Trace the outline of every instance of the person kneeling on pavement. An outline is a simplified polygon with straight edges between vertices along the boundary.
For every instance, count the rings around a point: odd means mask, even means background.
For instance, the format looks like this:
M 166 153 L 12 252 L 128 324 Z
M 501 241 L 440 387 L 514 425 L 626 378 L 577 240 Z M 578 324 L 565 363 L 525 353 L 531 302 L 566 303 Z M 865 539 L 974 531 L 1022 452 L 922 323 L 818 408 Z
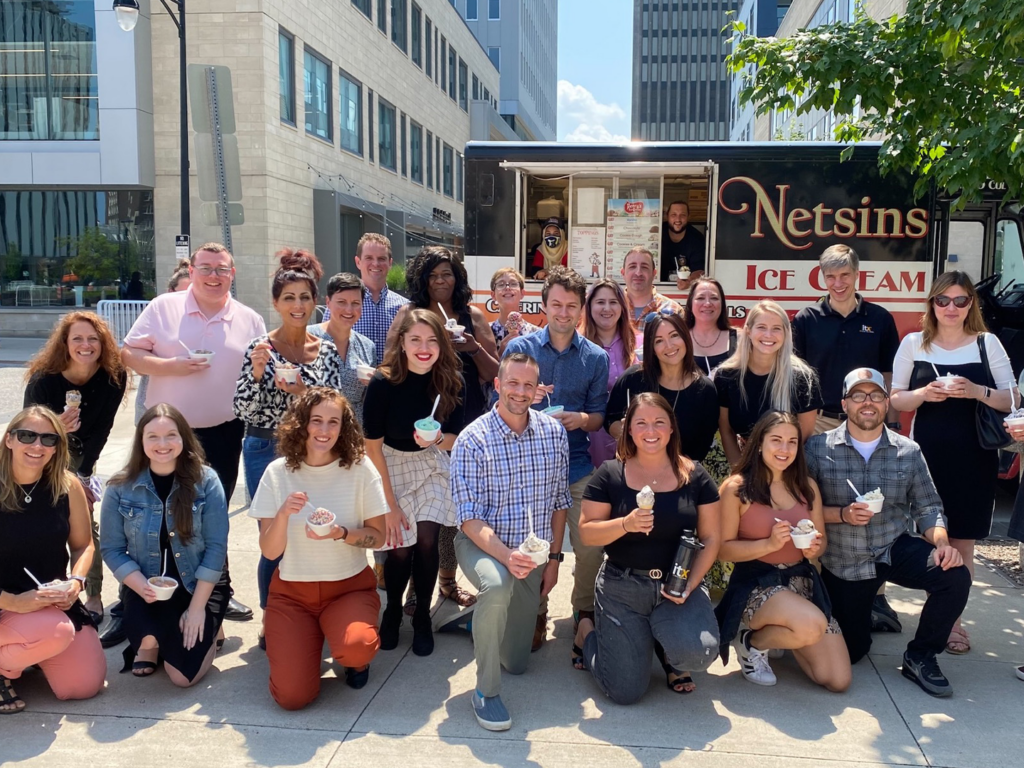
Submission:
M 849 373 L 844 380 L 842 405 L 848 419 L 837 428 L 809 439 L 805 446 L 809 473 L 821 489 L 828 544 L 822 558 L 822 579 L 831 598 L 833 616 L 839 623 L 853 664 L 868 654 L 871 644 L 871 607 L 880 584 L 885 581 L 928 593 L 914 638 L 909 642 L 903 658 L 902 674 L 933 696 L 950 696 L 953 689 L 937 663 L 936 656 L 943 651 L 951 629 L 967 602 L 971 579 L 959 553 L 949 543 L 940 499 L 918 444 L 884 426 L 889 399 L 882 373 L 863 367 Z M 882 496 L 880 512 L 871 510 L 878 500 L 858 500 L 863 495 L 873 496 L 875 490 Z M 923 535 L 914 535 L 911 520 Z
M 500 697 L 500 666 L 515 675 L 525 672 L 530 653 L 538 607 L 557 582 L 567 511 L 573 503 L 569 487 L 568 444 L 565 429 L 554 419 L 531 408 L 539 383 L 539 365 L 526 353 L 511 353 L 503 358 L 494 384 L 498 404 L 466 428 L 456 440 L 452 450 L 451 488 L 460 530 L 454 543 L 459 566 L 479 592 L 475 607 L 458 619 L 471 624 L 477 668 L 477 685 L 471 699 L 478 723 L 489 731 L 509 730 L 512 720 Z

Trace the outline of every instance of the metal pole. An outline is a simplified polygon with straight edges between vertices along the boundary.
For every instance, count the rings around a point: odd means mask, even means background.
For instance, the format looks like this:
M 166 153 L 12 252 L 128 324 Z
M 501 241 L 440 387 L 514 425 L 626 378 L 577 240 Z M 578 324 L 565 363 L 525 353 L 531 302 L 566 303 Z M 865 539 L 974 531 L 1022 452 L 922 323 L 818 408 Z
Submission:
M 181 225 L 180 234 L 190 235 L 190 209 L 188 135 L 186 34 L 186 17 L 185 0 L 176 0 L 179 12 L 179 49 L 180 123 L 180 145 Z

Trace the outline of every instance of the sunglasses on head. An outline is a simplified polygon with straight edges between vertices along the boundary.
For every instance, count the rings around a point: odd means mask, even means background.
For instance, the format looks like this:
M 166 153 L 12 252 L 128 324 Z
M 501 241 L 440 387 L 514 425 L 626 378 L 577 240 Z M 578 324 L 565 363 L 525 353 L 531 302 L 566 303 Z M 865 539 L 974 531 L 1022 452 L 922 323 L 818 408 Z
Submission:
M 39 433 L 32 430 L 24 429 L 15 429 L 10 433 L 21 443 L 27 445 L 31 445 L 35 443 L 37 438 L 44 447 L 52 448 L 56 446 L 59 440 L 59 435 L 54 433 Z
M 667 306 L 660 308 L 660 311 L 652 311 L 644 316 L 644 323 L 648 324 L 652 322 L 660 316 L 663 317 L 674 314 L 671 308 Z
M 946 308 L 951 302 L 957 309 L 963 309 L 970 305 L 972 300 L 970 296 L 962 296 L 952 297 L 945 295 L 938 295 L 933 298 L 934 303 L 941 308 Z

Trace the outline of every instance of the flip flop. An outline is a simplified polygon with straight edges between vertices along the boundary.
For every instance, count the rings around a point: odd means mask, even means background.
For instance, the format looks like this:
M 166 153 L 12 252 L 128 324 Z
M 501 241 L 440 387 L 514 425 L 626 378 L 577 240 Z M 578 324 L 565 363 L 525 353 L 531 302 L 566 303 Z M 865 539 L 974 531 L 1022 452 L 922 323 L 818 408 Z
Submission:
M 675 693 L 680 694 L 688 694 L 696 691 L 696 686 L 690 673 L 688 672 L 673 672 L 666 673 L 666 681 L 667 687 Z M 679 675 L 673 679 L 672 675 Z
M 950 633 L 949 638 L 946 644 L 946 651 L 951 654 L 956 655 L 963 655 L 967 653 L 971 650 L 970 639 L 966 630 L 954 628 Z
M 584 671 L 588 669 L 582 649 L 574 643 L 572 646 L 572 667 L 578 671 Z
M 134 677 L 141 678 L 152 676 L 155 672 L 157 668 L 157 663 L 150 661 L 134 661 L 131 670 Z

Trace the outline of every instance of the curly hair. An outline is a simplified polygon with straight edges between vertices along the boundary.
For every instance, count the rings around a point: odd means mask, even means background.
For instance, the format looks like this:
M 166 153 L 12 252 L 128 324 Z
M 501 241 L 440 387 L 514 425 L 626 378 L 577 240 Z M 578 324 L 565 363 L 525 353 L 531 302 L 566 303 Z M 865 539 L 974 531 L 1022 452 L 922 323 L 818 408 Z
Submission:
M 407 266 L 406 278 L 410 301 L 417 308 L 429 308 L 433 303 L 429 291 L 429 276 L 439 264 L 446 262 L 450 264 L 455 280 L 455 284 L 451 299 L 453 312 L 460 315 L 471 304 L 472 292 L 465 267 L 449 249 L 439 245 L 424 246 Z
M 0 510 L 12 512 L 22 511 L 22 500 L 25 494 L 14 480 L 13 463 L 13 452 L 7 445 L 7 438 L 28 419 L 34 417 L 45 419 L 59 437 L 54 454 L 44 469 L 42 479 L 45 487 L 50 490 L 52 503 L 56 505 L 61 497 L 68 493 L 73 475 L 68 470 L 70 459 L 68 444 L 68 434 L 63 424 L 54 412 L 45 406 L 33 405 L 23 410 L 12 419 L 6 430 L 3 441 L 0 445 Z
M 546 306 L 549 293 L 552 287 L 558 285 L 568 292 L 575 294 L 578 298 L 582 307 L 586 300 L 586 280 L 577 272 L 573 269 L 561 266 L 555 266 L 549 270 L 542 288 L 542 303 Z
M 667 457 L 677 457 L 673 465 L 673 472 L 680 488 L 688 483 L 695 464 L 691 459 L 681 453 L 681 444 L 677 420 L 671 405 L 660 393 L 644 392 L 633 397 L 625 415 L 625 426 L 619 438 L 615 457 L 624 462 L 636 456 L 638 452 L 636 444 L 631 434 L 630 428 L 638 408 L 642 406 L 655 406 L 665 413 L 672 431 L 666 449 Z
M 276 256 L 280 261 L 280 265 L 273 275 L 272 288 L 272 296 L 275 301 L 279 299 L 284 288 L 289 283 L 305 281 L 309 284 L 313 299 L 316 300 L 318 293 L 318 284 L 323 275 L 323 268 L 315 255 L 307 250 L 294 250 L 285 248 L 277 252 Z
M 440 394 L 441 398 L 436 415 L 437 420 L 443 423 L 461 401 L 461 393 L 464 385 L 461 374 L 462 364 L 445 329 L 436 314 L 426 309 L 414 309 L 404 314 L 404 319 L 396 330 L 394 342 L 389 344 L 379 369 L 390 384 L 398 384 L 404 381 L 408 373 L 408 365 L 403 347 L 405 336 L 415 324 L 427 324 L 439 342 L 439 357 L 431 369 L 431 382 L 429 391 L 432 398 Z
M 286 466 L 290 471 L 297 471 L 306 457 L 309 421 L 313 407 L 325 402 L 336 403 L 341 411 L 341 423 L 339 435 L 331 450 L 333 455 L 337 456 L 339 466 L 349 469 L 365 455 L 363 430 L 348 400 L 338 391 L 328 387 L 310 387 L 300 396 L 293 399 L 276 430 L 276 438 L 278 442 L 278 453 L 285 458 Z
M 58 321 L 41 351 L 27 363 L 26 383 L 36 374 L 45 375 L 61 373 L 67 369 L 71 361 L 68 340 L 72 325 L 77 322 L 86 322 L 93 326 L 99 338 L 101 347 L 99 362 L 100 366 L 115 384 L 120 385 L 127 373 L 121 361 L 119 348 L 114 336 L 106 322 L 95 313 L 76 311 L 62 316 Z

